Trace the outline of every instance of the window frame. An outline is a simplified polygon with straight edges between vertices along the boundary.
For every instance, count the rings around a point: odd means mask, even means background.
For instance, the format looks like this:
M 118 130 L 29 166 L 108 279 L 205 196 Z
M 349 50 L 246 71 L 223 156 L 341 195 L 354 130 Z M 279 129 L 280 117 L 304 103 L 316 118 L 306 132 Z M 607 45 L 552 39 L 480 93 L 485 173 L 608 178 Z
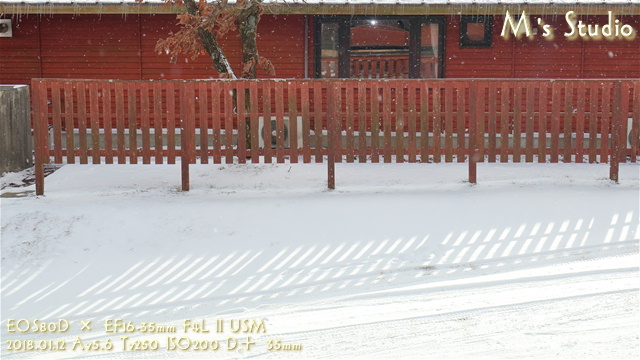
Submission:
M 462 15 L 460 18 L 460 34 L 459 45 L 461 49 L 470 48 L 492 48 L 492 33 L 493 15 Z M 481 41 L 472 41 L 467 36 L 467 25 L 470 23 L 480 23 L 484 25 L 484 39 Z
M 365 20 L 405 20 L 409 22 L 409 78 L 420 78 L 421 36 L 421 26 L 425 24 L 436 24 L 439 26 L 438 37 L 438 78 L 444 78 L 445 70 L 445 36 L 446 26 L 445 17 L 440 15 L 436 16 L 412 16 L 390 15 L 377 16 L 359 15 L 355 16 L 341 15 L 324 15 L 315 17 L 314 26 L 314 78 L 321 78 L 321 44 L 322 23 L 338 23 L 338 78 L 345 79 L 350 78 L 350 68 L 351 54 L 350 43 L 351 29 L 353 22 Z

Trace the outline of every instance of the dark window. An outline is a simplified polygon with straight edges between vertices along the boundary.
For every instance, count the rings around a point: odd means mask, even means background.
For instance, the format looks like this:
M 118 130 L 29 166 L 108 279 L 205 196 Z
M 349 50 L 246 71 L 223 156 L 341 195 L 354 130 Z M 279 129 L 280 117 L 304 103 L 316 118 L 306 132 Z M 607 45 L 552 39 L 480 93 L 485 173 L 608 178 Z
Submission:
M 316 18 L 316 60 L 315 75 L 319 78 L 431 78 L 442 77 L 444 21 L 442 17 L 388 16 L 373 17 L 369 16 L 329 16 Z
M 460 33 L 460 48 L 490 48 L 492 45 L 492 16 L 479 15 L 477 16 L 461 16 Z

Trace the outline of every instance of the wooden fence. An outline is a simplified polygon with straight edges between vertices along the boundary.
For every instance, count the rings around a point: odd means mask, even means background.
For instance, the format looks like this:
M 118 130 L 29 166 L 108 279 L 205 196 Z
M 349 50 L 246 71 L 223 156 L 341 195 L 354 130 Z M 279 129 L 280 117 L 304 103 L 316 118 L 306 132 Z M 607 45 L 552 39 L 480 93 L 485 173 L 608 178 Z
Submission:
M 36 150 L 36 193 L 44 192 L 44 163 L 165 163 L 173 164 L 180 157 L 183 168 L 183 189 L 188 190 L 188 163 L 284 163 L 329 163 L 329 188 L 334 186 L 333 162 L 469 162 L 469 181 L 476 183 L 475 168 L 477 162 L 611 162 L 611 179 L 617 180 L 617 166 L 620 161 L 636 162 L 640 154 L 638 135 L 640 124 L 640 80 L 405 80 L 276 80 L 146 81 L 33 79 L 32 86 L 33 121 Z

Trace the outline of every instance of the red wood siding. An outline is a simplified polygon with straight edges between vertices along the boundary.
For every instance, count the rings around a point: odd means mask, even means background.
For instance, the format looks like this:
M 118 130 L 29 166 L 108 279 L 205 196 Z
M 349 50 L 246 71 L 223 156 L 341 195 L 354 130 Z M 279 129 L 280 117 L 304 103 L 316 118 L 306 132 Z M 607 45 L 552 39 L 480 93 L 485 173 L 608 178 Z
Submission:
M 632 41 L 622 40 L 611 41 L 605 40 L 568 40 L 563 34 L 570 31 L 563 16 L 554 16 L 542 17 L 546 23 L 553 27 L 555 36 L 554 41 L 549 41 L 542 37 L 542 30 L 532 41 L 526 38 L 505 40 L 500 35 L 504 21 L 503 16 L 494 16 L 491 48 L 479 49 L 461 49 L 459 43 L 459 31 L 460 17 L 451 15 L 447 19 L 446 58 L 445 63 L 446 77 L 453 78 L 622 78 L 640 78 L 640 35 Z M 603 25 L 607 23 L 607 16 L 590 16 L 577 18 L 585 23 Z M 628 24 L 636 29 L 640 29 L 640 16 L 619 16 L 622 23 Z M 536 22 L 532 21 L 532 27 Z
M 138 79 L 217 78 L 207 56 L 201 56 L 195 60 L 181 56 L 176 64 L 170 64 L 168 56 L 154 52 L 156 41 L 176 29 L 175 15 L 24 15 L 14 18 L 13 38 L 0 38 L 0 84 L 28 83 L 33 77 L 62 78 L 105 78 Z M 520 39 L 503 40 L 499 35 L 504 21 L 502 16 L 495 16 L 493 26 L 493 47 L 488 49 L 459 49 L 459 16 L 447 16 L 445 60 L 445 76 L 449 78 L 640 78 L 640 35 L 633 40 L 601 41 L 568 40 L 563 36 L 566 26 L 563 16 L 544 18 L 555 30 L 555 41 L 545 41 L 540 34 L 536 40 Z M 274 63 L 278 78 L 304 78 L 304 15 L 263 15 L 260 25 L 258 44 L 261 54 Z M 238 34 L 232 32 L 223 42 L 231 62 L 239 71 L 240 55 Z M 313 77 L 313 16 L 309 16 L 309 74 Z M 623 22 L 640 30 L 640 16 L 619 16 Z M 606 16 L 581 18 L 585 23 L 606 24 Z M 259 77 L 267 77 L 260 70 Z

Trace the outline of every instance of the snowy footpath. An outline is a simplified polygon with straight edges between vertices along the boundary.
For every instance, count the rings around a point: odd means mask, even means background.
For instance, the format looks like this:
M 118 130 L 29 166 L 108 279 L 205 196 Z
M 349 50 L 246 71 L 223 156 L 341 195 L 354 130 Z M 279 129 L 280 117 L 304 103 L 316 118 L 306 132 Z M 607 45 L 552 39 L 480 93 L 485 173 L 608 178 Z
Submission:
M 326 190 L 326 165 L 192 165 L 191 192 L 180 192 L 180 165 L 66 165 L 46 178 L 45 197 L 33 196 L 34 187 L 4 187 L 0 194 L 1 240 L 1 359 L 209 359 L 268 358 L 289 359 L 608 358 L 637 359 L 640 355 L 639 265 L 640 219 L 639 164 L 621 164 L 619 185 L 609 181 L 607 164 L 478 164 L 478 186 L 466 183 L 466 164 L 336 164 L 337 190 Z M 24 174 L 6 174 L 1 180 L 6 185 Z

